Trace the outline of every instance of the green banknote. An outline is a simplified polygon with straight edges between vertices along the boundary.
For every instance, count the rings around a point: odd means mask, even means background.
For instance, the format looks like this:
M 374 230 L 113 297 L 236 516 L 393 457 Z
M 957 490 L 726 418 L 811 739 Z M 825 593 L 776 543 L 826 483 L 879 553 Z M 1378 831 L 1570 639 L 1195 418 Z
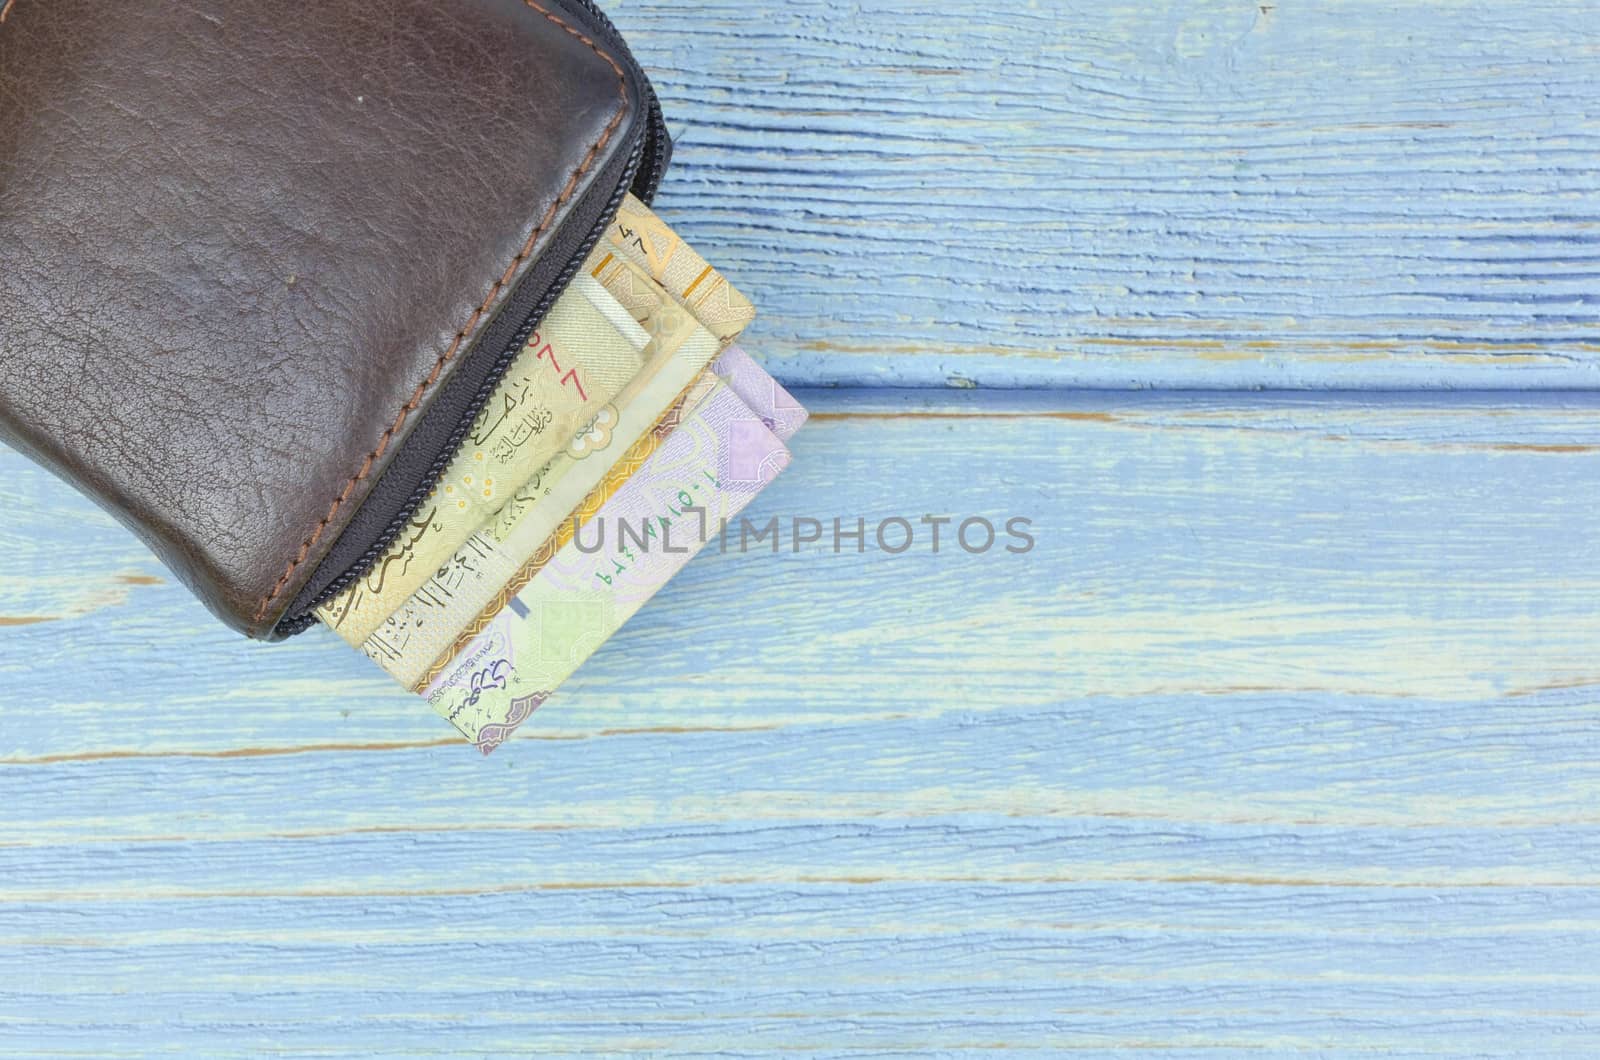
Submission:
M 788 464 L 789 454 L 781 441 L 726 386 L 719 383 L 601 509 L 588 526 L 564 546 L 423 690 L 432 707 L 486 753 L 498 745 L 682 566 Z
M 653 427 L 608 469 L 603 479 L 531 554 L 519 546 L 516 552 L 497 548 L 480 533 L 457 555 L 457 562 L 445 568 L 405 605 L 406 620 L 387 623 L 363 648 L 402 682 L 419 689 L 438 674 L 541 569 L 653 454 L 677 426 L 720 381 L 781 441 L 787 441 L 804 424 L 808 412 L 737 344 L 724 351 Z M 415 661 L 433 651 L 438 654 L 431 666 L 418 676 Z M 458 631 L 456 625 L 475 608 L 478 616 Z M 441 637 L 454 630 L 454 641 L 441 648 Z M 520 557 L 521 565 L 508 575 L 509 566 Z

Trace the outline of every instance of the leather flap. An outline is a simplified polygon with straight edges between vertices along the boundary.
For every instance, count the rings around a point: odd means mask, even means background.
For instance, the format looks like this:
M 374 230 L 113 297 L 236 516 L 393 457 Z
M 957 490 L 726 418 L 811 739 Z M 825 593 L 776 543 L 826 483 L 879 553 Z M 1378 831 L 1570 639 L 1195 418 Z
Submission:
M 548 0 L 326 0 L 290 8 L 249 0 L 9 0 L 0 38 L 0 434 L 84 490 L 130 525 L 221 618 L 253 636 L 268 633 L 525 271 L 557 237 L 575 201 L 629 142 L 640 99 L 623 65 L 585 25 L 581 6 Z

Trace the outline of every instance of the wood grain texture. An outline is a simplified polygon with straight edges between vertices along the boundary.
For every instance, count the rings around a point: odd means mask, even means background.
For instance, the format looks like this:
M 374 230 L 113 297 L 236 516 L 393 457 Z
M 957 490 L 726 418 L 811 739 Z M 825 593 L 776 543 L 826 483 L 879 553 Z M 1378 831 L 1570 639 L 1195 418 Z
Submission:
M 109 520 L 12 453 L 0 455 L 0 545 L 21 558 L 0 586 L 0 806 L 0 1056 L 972 1055 L 1137 1052 L 1175 1058 L 1269 1053 L 1590 1056 L 1600 1049 L 1600 704 L 1594 485 L 1600 466 L 1600 400 L 1591 395 L 959 395 L 925 392 L 804 393 L 817 418 L 796 440 L 796 463 L 757 504 L 756 516 L 1027 515 L 1037 544 L 1031 554 L 766 552 L 701 555 L 496 756 L 484 760 L 330 635 L 255 646 L 224 633 Z
M 1600 578 L 1600 312 L 1596 312 L 1600 26 L 1578 2 L 1024 3 L 983 10 L 920 4 L 614 0 L 607 5 L 660 87 L 680 148 L 658 206 L 763 307 L 750 344 L 786 382 L 831 388 L 801 395 L 818 413 L 756 516 L 868 519 L 933 515 L 1031 518 L 1032 552 L 930 550 L 703 554 L 487 761 L 330 634 L 254 646 L 220 629 L 117 524 L 15 454 L 0 450 L 0 1056 L 887 1056 L 1600 1055 Z
M 764 310 L 758 344 L 783 378 L 809 384 L 1139 387 L 1595 387 L 1599 382 L 1600 156 L 1594 86 L 1600 79 L 1600 19 L 1573 0 L 1293 3 L 1222 0 L 1177 4 L 1054 1 L 970 7 L 892 0 L 752 5 L 742 0 L 619 0 L 608 6 L 658 83 L 681 148 L 659 206 L 689 237 L 710 248 Z

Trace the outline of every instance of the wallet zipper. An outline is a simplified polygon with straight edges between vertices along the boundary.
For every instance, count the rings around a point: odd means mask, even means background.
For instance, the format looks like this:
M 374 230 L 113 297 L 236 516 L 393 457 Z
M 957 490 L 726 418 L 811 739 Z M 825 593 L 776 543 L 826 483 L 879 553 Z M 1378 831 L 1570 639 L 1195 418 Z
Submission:
M 466 431 L 552 304 L 566 290 L 576 272 L 615 217 L 628 190 L 647 203 L 653 199 L 670 160 L 672 145 L 656 93 L 608 18 L 591 0 L 571 0 L 572 5 L 585 11 L 637 80 L 646 114 L 612 193 L 602 206 L 598 217 L 568 254 L 565 265 L 540 296 L 530 295 L 530 276 L 511 295 L 503 312 L 521 320 L 510 340 L 503 343 L 491 369 L 449 431 L 432 444 L 413 435 L 406 445 L 424 444 L 434 457 L 418 484 L 392 518 L 351 563 L 344 564 L 341 572 L 307 598 L 304 588 L 273 632 L 283 636 L 298 634 L 316 622 L 315 610 L 366 573 L 408 524 L 417 509 L 426 501 L 465 437 Z M 343 534 L 323 562 L 335 555 L 344 540 Z M 307 586 L 314 585 L 323 569 L 320 565 Z M 532 306 L 518 305 L 532 297 Z M 559 245 L 549 248 L 546 253 L 560 249 Z
M 648 204 L 653 200 L 671 158 L 672 144 L 657 95 L 649 78 L 645 76 L 624 44 L 614 24 L 593 0 L 572 0 L 593 18 L 623 55 L 643 88 L 648 116 L 645 134 L 647 138 L 645 181 L 635 195 Z

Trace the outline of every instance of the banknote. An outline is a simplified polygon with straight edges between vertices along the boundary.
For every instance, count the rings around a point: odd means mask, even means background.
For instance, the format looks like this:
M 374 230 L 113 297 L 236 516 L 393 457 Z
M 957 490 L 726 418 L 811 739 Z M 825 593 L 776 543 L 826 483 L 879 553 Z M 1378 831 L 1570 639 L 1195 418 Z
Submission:
M 636 264 L 597 249 L 586 264 L 586 273 L 601 283 L 652 338 L 645 351 L 645 368 L 573 438 L 572 443 L 531 481 L 528 488 L 515 492 L 489 521 L 488 532 L 503 544 L 540 507 L 557 522 L 592 488 L 606 467 L 652 424 L 718 352 L 718 340 L 688 311 Z M 632 413 L 624 424 L 624 411 Z
M 623 459 L 695 382 L 718 352 L 718 341 L 633 262 L 614 260 L 607 264 L 592 256 L 586 276 L 603 276 L 607 291 L 620 298 L 650 338 L 644 350 L 645 366 L 572 440 L 445 560 L 437 566 L 409 598 L 402 598 L 369 634 L 359 647 L 402 684 L 413 686 L 431 664 L 445 656 L 462 631 L 483 613 L 576 507 L 609 478 L 612 487 L 644 458 Z
M 778 438 L 786 442 L 803 426 L 809 415 L 806 409 L 741 347 L 734 345 L 725 350 L 713 364 L 712 371 L 728 385 L 746 406 L 759 415 Z
M 678 334 L 684 323 L 669 307 L 675 304 L 724 346 L 735 339 L 754 316 L 754 307 L 719 274 L 709 279 L 666 266 L 673 255 L 681 255 L 680 262 L 704 261 L 645 206 L 629 194 L 617 222 L 608 228 L 606 237 L 585 262 L 584 271 L 599 281 L 655 340 L 649 351 L 664 358 L 685 344 L 675 368 L 703 367 L 702 338 Z M 646 418 L 637 416 L 637 428 L 619 430 L 621 411 L 640 399 L 654 378 L 649 366 L 575 438 L 570 450 L 535 477 L 535 486 L 514 494 L 491 521 L 490 532 L 503 543 L 532 507 L 550 495 L 565 471 L 564 461 L 600 458 L 602 465 L 622 451 L 641 434 Z M 657 387 L 656 400 L 637 409 L 647 416 L 660 416 L 661 400 L 670 388 Z M 662 261 L 661 277 L 674 285 L 670 289 L 640 263 L 641 259 Z M 648 254 L 637 248 L 647 245 L 641 232 L 646 225 L 652 234 L 647 246 L 663 248 Z M 568 488 L 567 499 L 575 499 L 583 493 Z M 698 298 L 685 298 L 685 288 Z M 624 246 L 624 239 L 634 244 L 632 250 Z M 555 511 L 554 518 L 561 518 L 565 512 Z
M 714 355 L 717 341 L 734 339 L 754 315 L 754 307 L 719 274 L 706 275 L 705 261 L 642 204 L 632 199 L 585 264 L 584 271 L 600 282 L 653 338 L 645 353 L 645 367 L 551 462 L 528 481 L 410 597 L 393 610 L 360 647 L 408 688 L 431 675 L 566 542 L 561 534 L 574 510 L 593 511 L 646 459 L 681 414 L 685 389 L 694 385 L 691 377 Z M 749 366 L 748 382 L 753 394 L 777 385 L 742 352 L 722 355 L 725 376 Z M 685 334 L 685 311 L 707 313 L 696 334 Z M 780 389 L 779 418 L 790 417 L 799 406 Z M 674 289 L 666 288 L 638 262 L 651 261 Z M 703 329 L 709 323 L 720 327 L 719 337 Z M 758 400 L 771 405 L 772 394 Z
M 731 343 L 756 316 L 755 306 L 645 204 L 630 194 L 626 196 L 617 216 L 606 235 L 607 248 L 643 267 L 650 277 L 686 308 L 725 345 Z
M 807 418 L 806 410 L 741 348 L 734 346 L 721 353 L 707 372 L 611 467 L 579 505 L 550 527 L 550 508 L 541 519 L 529 519 L 506 544 L 480 532 L 362 646 L 364 651 L 400 682 L 414 689 L 434 677 L 570 539 L 576 526 L 584 525 L 634 471 L 644 463 L 682 418 L 720 379 L 782 442 L 791 438 Z M 549 528 L 546 536 L 533 545 L 534 536 Z
M 539 520 L 526 519 L 505 543 L 482 531 L 473 538 L 361 646 L 364 652 L 400 683 L 417 692 L 518 593 L 571 538 L 575 527 L 589 520 L 717 385 L 717 377 L 708 371 L 699 376 L 621 457 L 606 465 L 584 466 L 601 474 L 592 491 L 561 516 L 551 515 L 555 508 L 541 506 Z M 548 533 L 537 541 L 533 535 L 548 526 Z M 575 475 L 565 480 L 569 485 L 578 481 Z
M 781 441 L 723 384 L 718 384 L 602 508 L 591 524 L 566 544 L 423 691 L 433 708 L 488 754 L 715 535 L 722 520 L 733 517 L 788 464 L 789 454 Z
M 640 370 L 650 336 L 594 277 L 581 274 L 555 303 L 492 394 L 438 484 L 405 529 L 365 575 L 317 610 L 319 617 L 350 643 L 359 647 L 452 554 L 619 393 Z

